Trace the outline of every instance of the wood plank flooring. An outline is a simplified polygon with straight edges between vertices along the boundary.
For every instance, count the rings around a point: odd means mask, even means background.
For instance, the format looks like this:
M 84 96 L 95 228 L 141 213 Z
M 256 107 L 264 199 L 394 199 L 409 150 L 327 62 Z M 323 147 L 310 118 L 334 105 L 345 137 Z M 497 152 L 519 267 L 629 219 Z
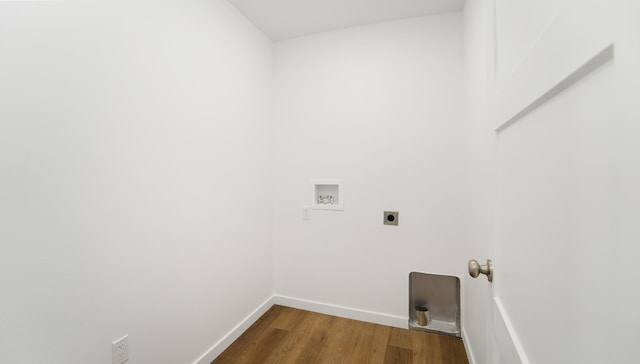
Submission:
M 362 363 L 379 364 L 468 364 L 466 353 L 461 339 L 448 336 L 384 326 L 275 305 L 267 312 L 211 364 L 219 364 L 234 363 L 239 364 L 284 363 L 310 364 L 315 363 L 331 363 L 358 364 Z

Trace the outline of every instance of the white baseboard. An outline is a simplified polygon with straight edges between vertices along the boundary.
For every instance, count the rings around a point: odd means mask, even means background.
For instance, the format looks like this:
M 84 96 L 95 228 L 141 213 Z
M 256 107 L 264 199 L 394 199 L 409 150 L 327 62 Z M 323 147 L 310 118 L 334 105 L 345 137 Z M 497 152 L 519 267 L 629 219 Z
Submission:
M 466 351 L 469 362 L 469 364 L 476 364 L 475 356 L 474 355 L 469 343 L 465 328 L 463 326 L 461 330 L 461 331 L 463 343 Z
M 314 301 L 279 295 L 274 295 L 264 302 L 208 350 L 192 363 L 195 364 L 209 364 L 236 340 L 254 323 L 275 304 L 344 318 L 401 328 L 408 329 L 408 318 L 406 317 L 384 314 L 381 313 Z M 463 341 L 470 364 L 476 364 L 475 357 L 469 343 L 464 326 L 461 331 Z
M 279 295 L 274 295 L 264 302 L 208 350 L 192 363 L 195 364 L 209 364 L 236 340 L 271 307 L 275 304 L 334 316 L 384 325 L 401 328 L 408 329 L 408 317 L 396 316 L 331 304 L 285 296 Z
M 407 329 L 408 327 L 408 317 L 396 316 L 342 306 L 314 301 L 279 295 L 273 295 L 273 303 L 279 305 L 305 310 L 345 318 L 373 323 L 383 325 Z
M 274 297 L 272 296 L 264 302 L 230 331 L 221 339 L 217 342 L 208 350 L 192 363 L 194 364 L 209 364 L 217 357 L 236 340 L 254 323 L 272 307 L 274 303 Z

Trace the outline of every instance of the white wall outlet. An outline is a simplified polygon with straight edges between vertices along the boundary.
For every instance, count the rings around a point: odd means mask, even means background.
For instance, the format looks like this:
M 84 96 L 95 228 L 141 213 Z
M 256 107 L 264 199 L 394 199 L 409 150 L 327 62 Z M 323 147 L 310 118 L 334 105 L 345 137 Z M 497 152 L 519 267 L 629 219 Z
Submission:
M 129 358 L 129 354 L 128 349 L 129 348 L 128 341 L 128 335 L 126 335 L 121 338 L 117 340 L 112 343 L 112 364 L 121 364 L 127 362 Z

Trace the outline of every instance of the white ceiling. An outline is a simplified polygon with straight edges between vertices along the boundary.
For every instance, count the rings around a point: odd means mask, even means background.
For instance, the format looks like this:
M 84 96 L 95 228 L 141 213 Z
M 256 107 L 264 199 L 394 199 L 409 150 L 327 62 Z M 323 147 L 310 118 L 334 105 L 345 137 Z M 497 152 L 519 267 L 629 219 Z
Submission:
M 279 40 L 348 27 L 390 20 L 461 10 L 465 0 L 229 0 L 233 5 L 273 40 Z

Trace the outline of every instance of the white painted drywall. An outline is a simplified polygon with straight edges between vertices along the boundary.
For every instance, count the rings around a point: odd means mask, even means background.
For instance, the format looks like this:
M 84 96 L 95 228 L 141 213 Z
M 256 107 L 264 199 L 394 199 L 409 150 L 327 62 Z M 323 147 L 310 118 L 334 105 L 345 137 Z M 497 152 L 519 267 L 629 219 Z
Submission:
M 463 275 L 467 266 L 462 251 L 467 235 L 466 141 L 463 109 L 462 14 L 457 12 L 334 31 L 275 43 L 275 200 L 276 294 L 404 317 L 408 316 L 408 276 L 411 271 Z M 310 221 L 302 220 L 302 208 L 312 201 L 311 179 L 342 179 L 344 211 L 312 211 Z M 399 211 L 399 227 L 383 225 L 383 210 Z
M 16 2 L 0 4 L 0 268 L 0 355 L 2 363 L 111 364 L 111 341 L 128 333 L 131 363 L 190 363 L 273 294 L 272 205 L 270 139 L 270 100 L 272 69 L 272 43 L 226 1 L 174 1 L 157 3 L 139 2 L 82 5 L 75 3 Z

